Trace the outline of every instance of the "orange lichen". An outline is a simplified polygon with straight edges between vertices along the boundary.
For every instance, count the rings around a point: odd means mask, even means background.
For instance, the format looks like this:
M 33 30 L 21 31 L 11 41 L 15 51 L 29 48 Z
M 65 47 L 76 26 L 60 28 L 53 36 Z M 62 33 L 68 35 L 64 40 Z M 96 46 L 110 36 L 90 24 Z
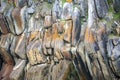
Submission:
M 72 0 L 65 0 L 68 2 L 72 2 Z
M 92 31 L 88 28 L 86 28 L 85 35 L 85 41 L 86 41 L 90 43 L 94 43 L 95 41 L 94 35 Z
M 59 37 L 57 28 L 57 24 L 53 24 L 52 33 L 53 34 L 52 39 L 54 40 Z
M 39 34 L 38 31 L 35 31 L 31 33 L 29 38 L 29 42 L 30 41 L 36 38 L 37 35 Z

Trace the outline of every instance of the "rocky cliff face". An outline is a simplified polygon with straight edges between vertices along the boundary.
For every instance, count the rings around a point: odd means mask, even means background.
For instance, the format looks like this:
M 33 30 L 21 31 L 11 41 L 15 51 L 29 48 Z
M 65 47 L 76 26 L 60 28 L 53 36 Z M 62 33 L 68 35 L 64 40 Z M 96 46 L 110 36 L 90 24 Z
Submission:
M 112 0 L 1 0 L 0 7 L 0 29 L 1 33 L 0 38 L 0 80 L 110 80 L 119 79 L 120 77 L 120 37 L 119 39 L 120 33 L 120 1 L 118 0 L 110 1 Z

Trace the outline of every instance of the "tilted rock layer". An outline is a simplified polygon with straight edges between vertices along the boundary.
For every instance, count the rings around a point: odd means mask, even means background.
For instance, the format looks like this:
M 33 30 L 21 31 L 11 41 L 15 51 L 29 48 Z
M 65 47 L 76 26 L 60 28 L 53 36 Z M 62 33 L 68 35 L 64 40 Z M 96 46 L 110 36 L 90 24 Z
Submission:
M 113 3 L 108 0 L 51 0 L 1 0 L 0 7 L 0 29 L 1 33 L 0 38 L 0 80 L 114 80 L 120 78 L 120 37 L 119 39 L 120 33 L 120 19 L 115 19 L 113 12 L 120 18 L 120 15 L 118 15 L 120 12 L 120 0 L 114 0 Z M 111 5 L 114 11 L 108 11 Z M 87 13 L 88 10 L 88 15 Z

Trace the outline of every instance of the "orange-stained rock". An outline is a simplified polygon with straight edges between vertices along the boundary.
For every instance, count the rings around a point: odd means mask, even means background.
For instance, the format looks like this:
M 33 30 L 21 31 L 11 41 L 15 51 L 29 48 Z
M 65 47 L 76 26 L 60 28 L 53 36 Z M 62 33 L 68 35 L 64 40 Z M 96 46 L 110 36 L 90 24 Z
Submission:
M 58 37 L 59 38 L 57 27 L 59 25 L 56 23 L 55 22 L 52 26 L 52 38 L 51 47 L 54 48 L 55 46 L 55 41 Z
M 72 33 L 72 26 L 73 28 L 72 20 L 66 21 L 66 24 L 64 26 L 65 33 L 64 34 L 64 40 L 70 43 L 71 41 L 72 35 L 71 37 Z
M 64 58 L 70 60 L 72 59 L 72 56 L 71 49 L 72 48 L 68 47 L 65 46 L 61 48 L 61 52 Z
M 46 62 L 46 60 L 44 56 L 43 55 L 42 48 L 42 44 L 40 40 L 34 40 L 36 41 L 31 41 L 27 47 L 27 56 L 31 65 L 39 64 L 40 63 L 41 64 Z
M 31 31 L 29 38 L 28 37 L 28 42 L 29 42 L 39 37 L 39 33 L 40 35 L 39 31 L 33 31 L 32 33 Z
M 65 0 L 68 2 L 72 2 L 72 0 Z
M 50 29 L 46 29 L 43 41 L 43 45 L 47 48 L 50 48 L 51 46 L 52 34 L 52 32 L 51 27 Z
M 87 27 L 85 33 L 85 41 L 90 43 L 94 43 L 95 41 L 94 35 L 92 31 L 92 30 Z

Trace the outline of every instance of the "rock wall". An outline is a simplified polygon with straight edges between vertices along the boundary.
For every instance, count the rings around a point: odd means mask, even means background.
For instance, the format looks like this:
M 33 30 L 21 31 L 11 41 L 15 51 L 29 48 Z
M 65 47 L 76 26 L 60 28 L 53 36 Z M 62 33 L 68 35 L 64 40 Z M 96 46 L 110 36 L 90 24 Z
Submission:
M 120 62 L 119 58 L 120 52 L 120 41 L 119 37 L 120 33 L 120 7 L 119 5 L 120 1 L 116 0 L 112 2 L 108 0 L 73 0 L 75 1 L 69 0 L 1 0 L 0 7 L 0 29 L 1 33 L 0 38 L 0 80 L 110 80 L 119 79 L 120 75 Z M 111 5 L 113 12 L 108 10 L 111 9 Z M 117 20 L 115 17 L 117 14 Z M 93 20 L 92 22 L 91 24 L 91 20 Z

